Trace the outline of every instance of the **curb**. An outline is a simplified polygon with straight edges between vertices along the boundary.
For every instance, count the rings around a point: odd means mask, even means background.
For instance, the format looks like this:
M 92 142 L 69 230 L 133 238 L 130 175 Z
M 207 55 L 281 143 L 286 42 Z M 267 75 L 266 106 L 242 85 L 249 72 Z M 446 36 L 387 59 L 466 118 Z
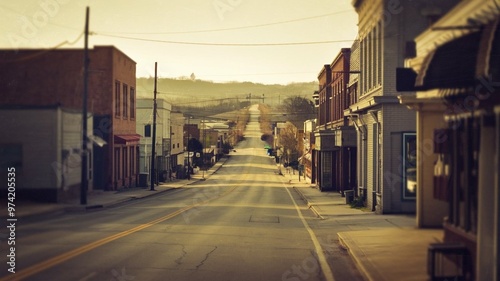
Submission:
M 310 210 L 312 210 L 312 211 L 316 216 L 322 220 L 324 220 L 325 219 L 316 208 L 314 205 L 315 204 L 310 203 L 306 196 L 295 186 L 291 187 L 294 189 L 305 202 Z
M 68 211 L 84 211 L 102 208 L 107 208 L 134 200 L 138 200 L 155 196 L 175 189 L 181 188 L 188 185 L 194 184 L 198 182 L 206 180 L 208 178 L 203 178 L 199 179 L 193 179 L 192 181 L 184 182 L 175 186 L 176 187 L 171 187 L 167 189 L 162 190 L 158 190 L 149 194 L 142 196 L 137 197 L 135 196 L 130 197 L 104 204 L 100 204 L 85 206 L 78 206 L 68 207 L 63 210 L 63 212 Z M 230 157 L 224 157 L 225 160 L 219 162 L 214 165 L 214 171 L 210 172 L 210 168 L 206 173 L 206 177 L 210 176 L 219 170 L 227 161 Z
M 360 257 L 354 254 L 355 251 L 349 247 L 348 248 L 348 243 L 345 242 L 350 239 L 341 232 L 340 232 L 336 234 L 338 238 L 340 246 L 348 251 L 349 255 L 352 259 L 354 261 L 355 265 L 358 270 L 363 276 L 365 280 L 369 281 L 373 281 L 377 280 L 378 281 L 384 280 L 386 279 L 382 277 L 384 276 L 377 275 L 375 279 L 370 272 L 376 272 L 376 270 L 375 269 L 371 271 L 367 269 L 368 263 L 369 263 L 367 260 Z M 359 248 L 358 251 L 362 251 Z

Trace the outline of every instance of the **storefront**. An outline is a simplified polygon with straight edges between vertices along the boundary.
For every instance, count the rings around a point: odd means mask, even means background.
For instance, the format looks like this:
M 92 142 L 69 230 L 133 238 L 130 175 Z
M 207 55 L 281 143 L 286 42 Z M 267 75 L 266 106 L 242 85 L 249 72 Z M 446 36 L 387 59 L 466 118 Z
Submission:
M 463 246 L 464 251 L 459 254 L 463 263 L 456 264 L 464 280 L 499 280 L 500 270 L 498 255 L 500 251 L 500 106 L 500 33 L 498 13 L 486 12 L 496 10 L 494 3 L 475 1 L 462 1 L 439 21 L 430 29 L 416 38 L 417 56 L 408 60 L 415 74 L 413 86 L 407 87 L 404 82 L 410 81 L 411 72 L 400 71 L 398 78 L 400 90 L 418 90 L 414 97 L 400 96 L 401 102 L 417 111 L 418 150 L 421 155 L 417 162 L 418 186 L 423 188 L 417 192 L 417 225 L 424 226 L 443 220 L 444 243 Z

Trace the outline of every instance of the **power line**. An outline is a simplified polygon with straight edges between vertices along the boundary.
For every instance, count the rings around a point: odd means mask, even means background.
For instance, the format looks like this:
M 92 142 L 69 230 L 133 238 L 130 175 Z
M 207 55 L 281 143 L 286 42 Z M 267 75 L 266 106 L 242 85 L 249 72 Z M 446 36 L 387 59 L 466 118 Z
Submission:
M 204 42 L 199 42 L 177 41 L 164 40 L 141 38 L 124 36 L 92 32 L 92 35 L 97 35 L 107 37 L 139 41 L 160 43 L 175 44 L 191 45 L 210 46 L 222 46 L 245 47 L 270 46 L 283 46 L 304 45 L 327 44 L 335 43 L 350 42 L 355 41 L 351 39 L 347 40 L 335 40 L 319 41 L 297 42 L 270 43 L 226 43 Z
M 331 13 L 320 15 L 308 17 L 276 22 L 260 24 L 245 26 L 232 27 L 228 28 L 214 29 L 194 30 L 190 31 L 181 31 L 159 32 L 105 32 L 103 33 L 126 34 L 149 34 L 153 35 L 178 34 L 188 34 L 199 33 L 216 32 L 238 30 L 256 28 L 264 27 L 268 26 L 284 24 L 302 21 L 320 18 L 348 12 L 350 12 L 353 10 L 342 10 L 344 11 L 339 11 Z
M 63 46 L 67 45 L 71 45 L 70 46 L 75 44 L 83 37 L 84 33 L 83 31 L 75 40 L 71 41 L 66 40 L 60 43 L 59 44 L 49 48 L 43 49 L 33 54 L 28 55 L 21 57 L 17 59 L 6 61 L 0 61 L 0 63 L 14 63 L 18 62 L 27 61 L 38 57 L 43 55 L 48 52 L 58 49 L 59 49 Z

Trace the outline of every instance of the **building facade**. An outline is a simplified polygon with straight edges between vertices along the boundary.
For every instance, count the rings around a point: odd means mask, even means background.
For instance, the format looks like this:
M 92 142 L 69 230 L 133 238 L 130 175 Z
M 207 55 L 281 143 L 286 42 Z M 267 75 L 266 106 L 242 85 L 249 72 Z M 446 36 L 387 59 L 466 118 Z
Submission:
M 59 106 L 27 106 L 17 107 L 10 106 L 0 108 L 0 128 L 3 132 L 7 132 L 0 140 L 0 153 L 1 157 L 0 166 L 4 172 L 14 167 L 16 176 L 16 194 L 18 198 L 47 202 L 58 202 L 70 199 L 78 198 L 80 193 L 82 168 L 81 164 L 82 132 L 82 112 L 75 110 L 64 109 Z M 93 166 L 90 160 L 87 169 L 89 173 L 88 189 L 93 191 Z M 92 159 L 94 155 L 91 142 L 88 151 L 89 158 Z M 2 180 L 7 182 L 7 173 L 1 173 Z M 7 198 L 7 189 L 2 189 L 2 197 Z M 88 126 L 92 126 L 93 117 L 89 115 Z
M 172 134 L 171 139 L 172 139 L 171 158 L 172 163 L 171 164 L 172 169 L 175 170 L 178 165 L 182 165 L 185 161 L 184 154 L 184 130 L 185 118 L 183 114 L 179 112 L 171 112 L 171 130 Z
M 155 142 L 155 170 L 153 176 L 156 182 L 160 181 L 163 182 L 170 178 L 168 174 L 172 167 L 171 164 L 171 117 L 172 105 L 162 99 L 157 99 L 156 137 Z M 153 121 L 153 111 L 154 99 L 138 98 L 136 109 L 137 113 L 136 128 L 136 133 L 142 136 L 140 143 L 140 173 L 144 174 L 148 174 L 148 181 L 151 180 L 152 139 Z
M 311 182 L 315 182 L 315 176 L 313 173 L 313 152 L 315 148 L 315 141 L 314 132 L 316 128 L 316 119 L 313 119 L 304 121 L 304 135 L 303 144 L 304 142 L 302 156 L 299 161 L 303 166 L 304 177 Z
M 318 119 L 322 121 L 317 124 L 315 135 L 315 160 L 313 163 L 317 176 L 316 183 L 320 190 L 334 190 L 342 193 L 346 190 L 351 190 L 356 188 L 356 132 L 355 128 L 344 114 L 344 110 L 351 104 L 350 94 L 347 87 L 351 71 L 350 68 L 350 56 L 351 50 L 344 47 L 330 65 L 325 65 L 320 73 L 318 77 L 320 88 L 319 90 Z
M 417 91 L 417 94 L 399 96 L 402 103 L 417 111 L 418 156 L 417 161 L 417 223 L 420 227 L 443 225 L 445 245 L 451 245 L 456 248 L 457 255 L 466 262 L 457 264 L 462 280 L 500 280 L 500 265 L 499 261 L 500 245 L 500 94 L 500 12 L 498 4 L 488 1 L 460 1 L 429 28 L 415 38 L 415 53 L 407 61 L 408 68 L 399 70 L 397 82 L 401 91 Z
M 357 93 L 354 103 L 345 112 L 358 128 L 357 167 L 357 182 L 359 194 L 364 198 L 367 207 L 379 213 L 415 213 L 416 188 L 415 181 L 416 150 L 415 113 L 398 103 L 396 85 L 396 68 L 404 65 L 405 43 L 427 27 L 428 19 L 420 12 L 428 5 L 433 5 L 428 0 L 405 2 L 394 0 L 354 0 L 353 5 L 359 17 L 358 30 L 360 72 L 357 86 Z
M 93 128 L 89 127 L 88 131 L 105 140 L 107 145 L 100 147 L 94 147 L 95 156 L 92 160 L 94 167 L 93 183 L 95 189 L 115 190 L 119 188 L 135 186 L 138 179 L 138 146 L 140 137 L 135 133 L 136 81 L 136 63 L 119 50 L 111 46 L 97 46 L 89 51 L 89 78 L 87 107 L 89 113 L 93 114 Z M 81 110 L 83 103 L 83 49 L 61 49 L 57 50 L 27 49 L 25 50 L 0 50 L 0 90 L 2 94 L 1 105 L 17 106 L 46 105 L 59 105 L 65 108 Z

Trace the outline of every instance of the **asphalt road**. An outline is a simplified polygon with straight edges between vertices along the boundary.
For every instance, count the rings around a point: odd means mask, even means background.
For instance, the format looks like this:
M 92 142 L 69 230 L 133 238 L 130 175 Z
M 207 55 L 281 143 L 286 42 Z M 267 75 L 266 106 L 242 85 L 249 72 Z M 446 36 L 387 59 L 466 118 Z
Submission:
M 277 174 L 277 168 L 272 158 L 268 157 L 259 133 L 258 112 L 253 108 L 251 120 L 247 127 L 246 138 L 236 149 L 224 166 L 205 180 L 181 189 L 172 190 L 156 196 L 111 208 L 87 213 L 71 213 L 24 223 L 16 228 L 16 274 L 8 273 L 6 267 L 8 247 L 2 240 L 0 258 L 2 269 L 0 280 L 112 280 L 117 281 L 142 280 L 361 280 L 347 254 L 337 245 L 334 225 L 327 228 L 308 209 L 293 188 L 286 184 L 283 176 Z

